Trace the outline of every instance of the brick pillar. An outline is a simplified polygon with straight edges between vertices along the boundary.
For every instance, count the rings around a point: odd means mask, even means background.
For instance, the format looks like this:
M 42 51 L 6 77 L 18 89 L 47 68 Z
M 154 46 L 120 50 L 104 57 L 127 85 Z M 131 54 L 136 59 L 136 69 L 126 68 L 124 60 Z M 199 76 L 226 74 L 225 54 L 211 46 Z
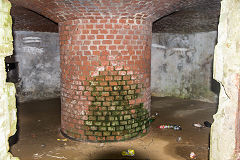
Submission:
M 61 67 L 62 73 L 61 77 L 62 85 L 61 93 L 62 97 L 62 114 L 61 130 L 63 134 L 76 140 L 101 141 L 115 141 L 126 140 L 147 133 L 149 124 L 148 120 L 150 108 L 150 70 L 151 56 L 150 52 L 151 44 L 151 34 L 152 26 L 151 22 L 140 19 L 119 19 L 80 19 L 61 22 L 59 26 L 61 53 Z

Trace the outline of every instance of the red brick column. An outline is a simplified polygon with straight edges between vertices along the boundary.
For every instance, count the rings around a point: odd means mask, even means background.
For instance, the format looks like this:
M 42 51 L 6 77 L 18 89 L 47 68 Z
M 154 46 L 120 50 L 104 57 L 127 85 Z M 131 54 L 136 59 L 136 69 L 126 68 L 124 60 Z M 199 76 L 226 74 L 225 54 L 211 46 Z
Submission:
M 61 53 L 61 67 L 62 73 L 61 77 L 62 85 L 61 89 L 62 99 L 62 118 L 61 126 L 63 134 L 78 140 L 101 141 L 117 141 L 129 139 L 146 133 L 149 125 L 150 96 L 151 42 L 151 22 L 140 19 L 80 19 L 61 22 L 59 26 Z

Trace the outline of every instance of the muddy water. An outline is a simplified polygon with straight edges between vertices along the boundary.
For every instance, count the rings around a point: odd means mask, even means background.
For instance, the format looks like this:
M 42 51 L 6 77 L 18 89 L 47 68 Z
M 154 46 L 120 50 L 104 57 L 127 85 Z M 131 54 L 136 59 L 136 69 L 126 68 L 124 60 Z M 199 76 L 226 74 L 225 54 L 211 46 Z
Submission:
M 68 159 L 69 160 L 86 160 L 91 159 L 95 160 L 104 159 L 140 159 L 173 160 L 188 160 L 190 152 L 195 152 L 198 160 L 208 160 L 208 154 L 209 136 L 210 128 L 204 128 L 200 129 L 192 126 L 193 123 L 202 123 L 207 120 L 207 121 L 212 122 L 212 116 L 216 111 L 216 104 L 207 103 L 196 101 L 173 98 L 168 97 L 160 98 L 152 97 L 152 114 L 158 113 L 156 120 L 152 122 L 149 134 L 144 137 L 134 139 L 129 141 L 112 143 L 99 143 L 77 142 L 68 140 L 66 141 L 60 141 L 56 139 L 65 140 L 59 132 L 60 124 L 60 99 L 54 99 L 42 101 L 34 101 L 18 105 L 18 131 L 16 135 L 12 137 L 10 141 L 11 145 L 11 151 L 14 156 L 18 156 L 23 160 L 31 160 L 35 159 L 50 160 Z M 174 124 L 181 125 L 182 129 L 181 131 L 176 131 L 169 129 L 162 129 L 156 128 L 161 124 Z M 125 158 L 121 156 L 121 151 L 129 149 L 130 148 L 134 149 L 136 156 Z M 182 140 L 178 142 L 175 140 L 180 136 Z

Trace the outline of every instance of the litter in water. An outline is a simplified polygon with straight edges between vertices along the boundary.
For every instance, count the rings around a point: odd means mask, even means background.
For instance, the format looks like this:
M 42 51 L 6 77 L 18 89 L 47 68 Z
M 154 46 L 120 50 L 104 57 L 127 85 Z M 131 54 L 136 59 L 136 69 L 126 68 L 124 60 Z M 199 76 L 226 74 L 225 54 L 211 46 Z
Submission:
M 212 124 L 213 123 L 211 123 L 207 121 L 204 122 L 205 127 L 206 127 L 210 128 Z
M 191 158 L 189 159 L 196 159 L 196 154 L 193 152 L 191 152 L 189 157 Z
M 121 155 L 122 153 L 122 156 L 135 156 L 135 151 L 132 149 L 128 149 L 128 151 L 122 151 Z
M 177 125 L 161 125 L 157 128 L 164 129 L 171 129 L 178 130 L 182 130 L 181 126 Z
M 197 128 L 203 128 L 204 126 L 199 123 L 194 123 L 193 126 Z
M 64 138 L 66 139 L 57 139 L 57 141 L 61 141 L 65 142 L 69 139 Z

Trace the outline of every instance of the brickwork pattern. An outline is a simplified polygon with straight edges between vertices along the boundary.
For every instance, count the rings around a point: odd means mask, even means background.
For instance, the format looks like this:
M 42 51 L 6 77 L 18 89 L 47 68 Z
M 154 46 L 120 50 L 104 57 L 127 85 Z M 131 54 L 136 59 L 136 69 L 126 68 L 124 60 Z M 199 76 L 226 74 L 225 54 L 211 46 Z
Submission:
M 36 1 L 22 0 L 11 0 L 12 3 L 19 5 L 32 10 L 56 22 L 62 22 L 70 20 L 79 19 L 91 19 L 95 17 L 102 18 L 103 15 L 105 19 L 106 18 L 137 18 L 141 19 L 144 18 L 152 21 L 153 22 L 161 17 L 180 10 L 193 6 L 200 5 L 209 0 L 160 0 L 162 1 L 156 0 L 73 0 L 40 0 Z
M 96 141 L 115 141 L 128 139 L 147 132 L 149 109 L 150 111 L 150 62 L 151 26 L 151 22 L 137 19 L 91 19 L 87 20 L 77 20 L 60 23 L 60 34 L 62 81 L 62 130 L 68 135 L 77 139 Z

